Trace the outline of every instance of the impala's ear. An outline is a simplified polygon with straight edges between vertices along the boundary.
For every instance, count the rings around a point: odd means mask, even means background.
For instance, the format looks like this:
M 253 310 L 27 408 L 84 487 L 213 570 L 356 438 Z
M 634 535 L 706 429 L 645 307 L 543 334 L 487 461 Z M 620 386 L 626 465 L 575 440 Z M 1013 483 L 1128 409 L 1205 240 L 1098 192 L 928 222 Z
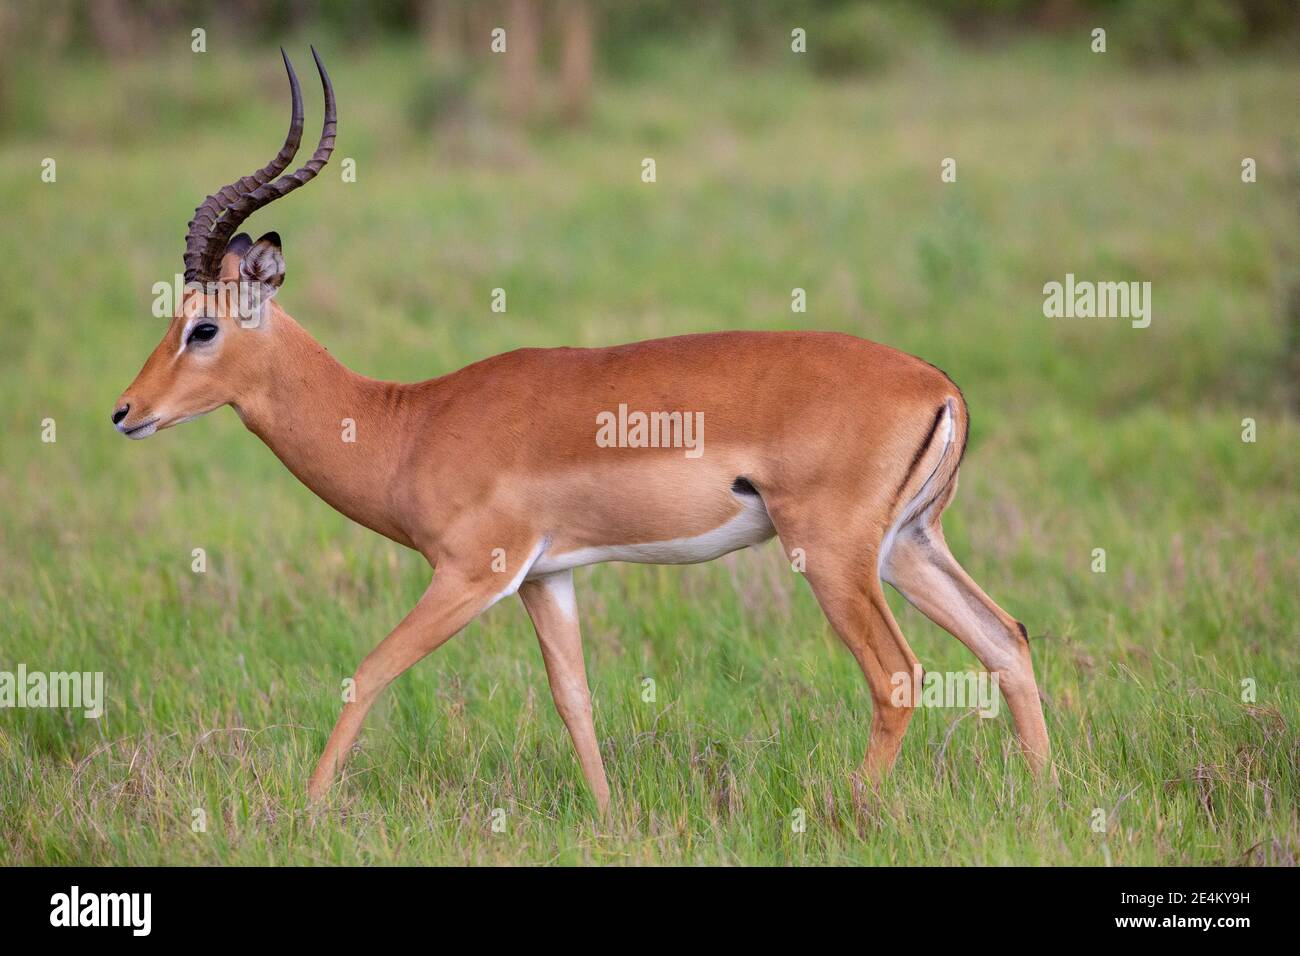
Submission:
M 244 255 L 253 244 L 250 236 L 246 233 L 239 233 L 230 240 L 226 247 L 222 257 L 220 272 L 220 278 L 223 282 L 237 280 L 240 276 L 240 266 Z
M 240 261 L 240 277 L 247 281 L 260 283 L 264 286 L 263 299 L 269 299 L 284 281 L 285 267 L 280 238 L 277 232 L 269 232 L 261 237 L 244 252 Z

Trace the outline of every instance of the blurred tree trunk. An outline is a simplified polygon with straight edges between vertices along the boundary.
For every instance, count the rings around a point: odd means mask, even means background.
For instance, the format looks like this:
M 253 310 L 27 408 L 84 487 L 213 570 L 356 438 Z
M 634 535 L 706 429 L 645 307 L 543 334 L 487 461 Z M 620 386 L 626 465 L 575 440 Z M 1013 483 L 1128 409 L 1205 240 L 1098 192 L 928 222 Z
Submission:
M 11 49 L 13 45 L 12 40 L 17 28 L 18 17 L 16 11 L 6 5 L 0 5 L 0 134 L 3 134 L 10 121 L 9 81 L 8 77 L 12 62 Z
M 423 28 L 434 56 L 439 59 L 458 56 L 462 49 L 464 41 L 465 9 L 464 0 L 428 0 L 423 10 Z
M 510 0 L 507 18 L 506 85 L 509 112 L 516 121 L 524 121 L 532 114 L 537 97 L 537 73 L 540 32 L 540 12 L 536 0 Z
M 503 26 L 500 3 L 479 2 L 467 4 L 465 15 L 468 43 L 467 49 L 472 56 L 483 58 L 490 56 L 490 36 L 493 28 Z
M 1059 31 L 1079 22 L 1082 17 L 1082 13 L 1076 0 L 1046 0 L 1038 9 L 1032 18 L 1037 27 L 1050 31 Z
M 288 25 L 290 29 L 314 22 L 320 13 L 317 0 L 289 0 L 288 9 Z
M 593 21 L 589 0 L 565 0 L 562 11 L 562 53 L 561 72 L 562 114 L 565 122 L 575 126 L 585 121 L 591 95 L 593 56 Z
M 134 26 L 127 5 L 120 0 L 92 0 L 89 9 L 89 21 L 91 30 L 96 42 L 102 50 L 114 57 L 123 57 L 128 55 L 134 50 Z

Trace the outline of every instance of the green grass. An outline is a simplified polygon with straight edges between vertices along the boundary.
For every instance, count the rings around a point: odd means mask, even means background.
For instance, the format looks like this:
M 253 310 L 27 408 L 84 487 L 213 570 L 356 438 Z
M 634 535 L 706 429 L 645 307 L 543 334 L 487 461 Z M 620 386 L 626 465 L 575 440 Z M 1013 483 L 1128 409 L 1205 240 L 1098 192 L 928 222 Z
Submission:
M 397 682 L 373 713 L 327 811 L 308 811 L 304 785 L 339 709 L 339 683 L 412 605 L 428 581 L 424 560 L 352 525 L 312 497 L 227 410 L 137 445 L 112 433 L 107 415 L 163 330 L 149 315 L 151 285 L 179 269 L 185 221 L 204 192 L 265 161 L 283 134 L 277 59 L 270 51 L 45 69 L 19 129 L 0 144 L 0 403 L 0 669 L 104 670 L 110 702 L 101 722 L 56 710 L 0 710 L 0 860 L 10 863 L 521 863 L 1294 864 L 1300 851 L 1298 569 L 1300 443 L 1285 302 L 1300 267 L 1296 222 L 1299 67 L 1261 60 L 1183 72 L 1128 73 L 1119 59 L 1028 45 L 920 60 L 869 82 L 825 83 L 779 63 L 741 68 L 687 47 L 663 70 L 601 85 L 589 129 L 521 134 L 479 117 L 439 146 L 409 119 L 426 68 L 417 49 L 325 50 L 340 95 L 340 156 L 357 158 L 357 184 L 331 173 L 249 224 L 283 234 L 289 273 L 280 302 L 349 366 L 378 377 L 418 380 L 520 345 L 596 345 L 708 329 L 806 327 L 850 331 L 915 352 L 950 372 L 972 404 L 973 438 L 946 527 L 955 552 L 997 601 L 1028 624 L 1062 789 L 1036 791 L 1016 755 L 1009 719 L 925 709 L 914 720 L 895 774 L 875 792 L 850 782 L 865 747 L 871 706 L 861 675 L 774 544 L 691 569 L 608 565 L 577 573 L 597 727 L 615 795 L 611 822 L 598 827 L 521 606 L 507 600 Z M 1154 323 L 1043 318 L 1041 286 L 1065 276 L 1152 281 Z M 975 667 L 961 645 L 890 594 L 902 627 L 929 671 Z M 1259 183 L 1240 183 L 1241 157 L 1259 160 Z M 939 160 L 958 159 L 958 183 L 940 184 Z M 639 183 L 645 155 L 657 158 L 659 183 Z M 789 310 L 793 286 L 808 289 L 808 313 Z M 509 313 L 489 311 L 495 286 L 508 289 Z M 58 160 L 58 182 L 39 182 L 44 156 Z M 208 573 L 190 572 L 194 547 L 207 549 Z M 57 420 L 57 443 L 39 441 L 43 418 Z M 1107 573 L 1090 571 L 1092 549 L 1107 549 Z M 1244 417 L 1258 421 L 1258 442 L 1240 441 Z M 195 808 L 206 811 L 207 833 L 190 831 Z

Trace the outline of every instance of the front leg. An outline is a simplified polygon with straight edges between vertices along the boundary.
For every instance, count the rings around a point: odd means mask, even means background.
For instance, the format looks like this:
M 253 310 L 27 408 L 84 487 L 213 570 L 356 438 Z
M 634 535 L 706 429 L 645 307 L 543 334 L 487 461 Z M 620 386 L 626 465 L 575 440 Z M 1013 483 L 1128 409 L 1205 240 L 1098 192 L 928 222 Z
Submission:
M 609 800 L 609 789 L 594 729 L 589 689 L 587 685 L 571 570 L 549 574 L 524 582 L 518 592 L 535 626 L 556 707 L 573 740 L 584 775 L 596 801 L 600 816 L 606 816 Z
M 462 565 L 440 562 L 434 579 L 417 604 L 394 630 L 365 658 L 355 673 L 355 699 L 346 703 L 308 785 L 309 800 L 318 801 L 325 795 L 343 764 L 367 713 L 379 694 L 403 672 L 444 643 L 483 611 L 515 588 L 536 555 L 521 547 L 514 553 L 524 556 L 506 574 L 492 573 L 486 551 L 479 561 L 471 560 Z

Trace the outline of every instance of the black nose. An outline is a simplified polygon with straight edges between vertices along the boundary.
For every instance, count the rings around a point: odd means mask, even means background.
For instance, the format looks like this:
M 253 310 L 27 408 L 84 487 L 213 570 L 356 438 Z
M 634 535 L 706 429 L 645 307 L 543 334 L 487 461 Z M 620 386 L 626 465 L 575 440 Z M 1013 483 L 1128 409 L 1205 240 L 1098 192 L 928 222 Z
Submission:
M 114 425 L 120 423 L 126 416 L 129 412 L 130 408 L 129 403 L 116 409 L 112 415 L 112 421 Z

